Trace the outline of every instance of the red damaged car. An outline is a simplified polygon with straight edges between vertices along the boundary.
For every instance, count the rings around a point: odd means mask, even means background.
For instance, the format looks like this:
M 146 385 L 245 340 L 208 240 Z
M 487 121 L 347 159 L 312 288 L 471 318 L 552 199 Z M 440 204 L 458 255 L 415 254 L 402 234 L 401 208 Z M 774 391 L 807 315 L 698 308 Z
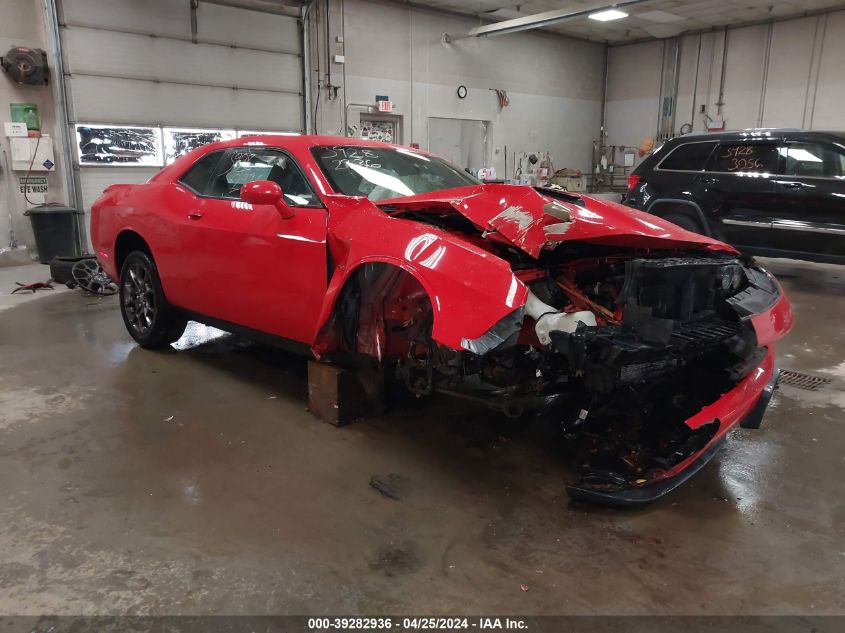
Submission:
M 120 285 L 120 308 L 129 333 L 143 348 L 162 348 L 180 337 L 188 319 L 294 346 L 312 355 L 341 362 L 373 358 L 416 394 L 449 393 L 481 399 L 512 417 L 536 409 L 560 411 L 562 432 L 576 444 L 582 478 L 567 488 L 572 497 L 624 505 L 653 501 L 678 485 L 708 462 L 734 426 L 758 427 L 777 379 L 773 344 L 790 330 L 794 318 L 782 288 L 768 272 L 726 244 L 684 230 L 657 217 L 602 200 L 557 189 L 481 183 L 445 161 L 421 151 L 356 139 L 318 136 L 265 136 L 208 144 L 182 157 L 142 185 L 111 185 L 93 206 L 91 236 L 101 265 Z

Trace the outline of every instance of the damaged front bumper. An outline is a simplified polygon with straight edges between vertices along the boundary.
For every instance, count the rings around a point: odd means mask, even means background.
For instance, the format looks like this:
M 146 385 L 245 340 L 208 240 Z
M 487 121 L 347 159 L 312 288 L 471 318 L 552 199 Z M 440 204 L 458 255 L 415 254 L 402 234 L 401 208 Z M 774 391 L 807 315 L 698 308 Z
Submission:
M 693 431 L 716 421 L 719 426 L 712 438 L 703 448 L 666 471 L 646 482 L 624 486 L 595 486 L 576 484 L 567 486 L 568 495 L 574 499 L 609 505 L 630 507 L 648 504 L 664 496 L 685 482 L 705 466 L 725 443 L 726 434 L 737 425 L 747 428 L 759 428 L 764 413 L 768 405 L 779 376 L 779 369 L 775 366 L 774 353 L 770 347 L 760 364 L 729 392 L 684 422 Z

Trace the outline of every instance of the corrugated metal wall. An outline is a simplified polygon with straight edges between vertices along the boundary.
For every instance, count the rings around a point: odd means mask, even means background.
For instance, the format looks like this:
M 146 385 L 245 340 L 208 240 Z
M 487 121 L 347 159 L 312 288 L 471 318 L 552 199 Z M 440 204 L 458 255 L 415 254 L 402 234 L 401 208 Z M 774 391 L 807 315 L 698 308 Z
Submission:
M 71 124 L 124 124 L 277 131 L 302 131 L 304 118 L 302 36 L 299 21 L 293 17 L 204 3 L 196 8 L 196 42 L 193 41 L 189 0 L 61 0 L 59 17 Z M 107 185 L 116 182 L 145 182 L 158 168 L 119 166 L 81 166 L 78 172 L 85 211 Z

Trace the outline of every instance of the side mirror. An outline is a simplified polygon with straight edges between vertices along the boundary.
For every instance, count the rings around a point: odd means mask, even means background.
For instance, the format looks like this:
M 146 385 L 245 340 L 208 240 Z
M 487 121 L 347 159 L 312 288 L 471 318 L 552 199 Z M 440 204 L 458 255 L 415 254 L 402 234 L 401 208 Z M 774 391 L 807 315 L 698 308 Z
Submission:
M 293 209 L 284 202 L 282 189 L 277 183 L 266 180 L 260 180 L 247 183 L 241 187 L 240 194 L 241 199 L 253 205 L 274 205 L 283 219 L 288 219 L 294 216 Z

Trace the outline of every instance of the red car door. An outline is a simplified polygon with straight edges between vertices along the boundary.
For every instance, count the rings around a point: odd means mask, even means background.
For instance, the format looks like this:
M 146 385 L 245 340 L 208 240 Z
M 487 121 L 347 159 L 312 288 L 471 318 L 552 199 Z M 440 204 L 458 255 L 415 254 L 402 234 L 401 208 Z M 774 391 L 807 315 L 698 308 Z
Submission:
M 180 276 L 190 279 L 185 291 L 184 307 L 210 317 L 305 343 L 311 343 L 327 285 L 327 212 L 293 158 L 281 149 L 243 147 L 226 150 L 198 200 L 196 209 L 188 210 L 180 230 L 183 268 Z M 240 186 L 255 180 L 272 180 L 281 186 L 285 202 L 293 211 L 293 216 L 285 220 L 273 205 L 253 205 L 240 200 Z

